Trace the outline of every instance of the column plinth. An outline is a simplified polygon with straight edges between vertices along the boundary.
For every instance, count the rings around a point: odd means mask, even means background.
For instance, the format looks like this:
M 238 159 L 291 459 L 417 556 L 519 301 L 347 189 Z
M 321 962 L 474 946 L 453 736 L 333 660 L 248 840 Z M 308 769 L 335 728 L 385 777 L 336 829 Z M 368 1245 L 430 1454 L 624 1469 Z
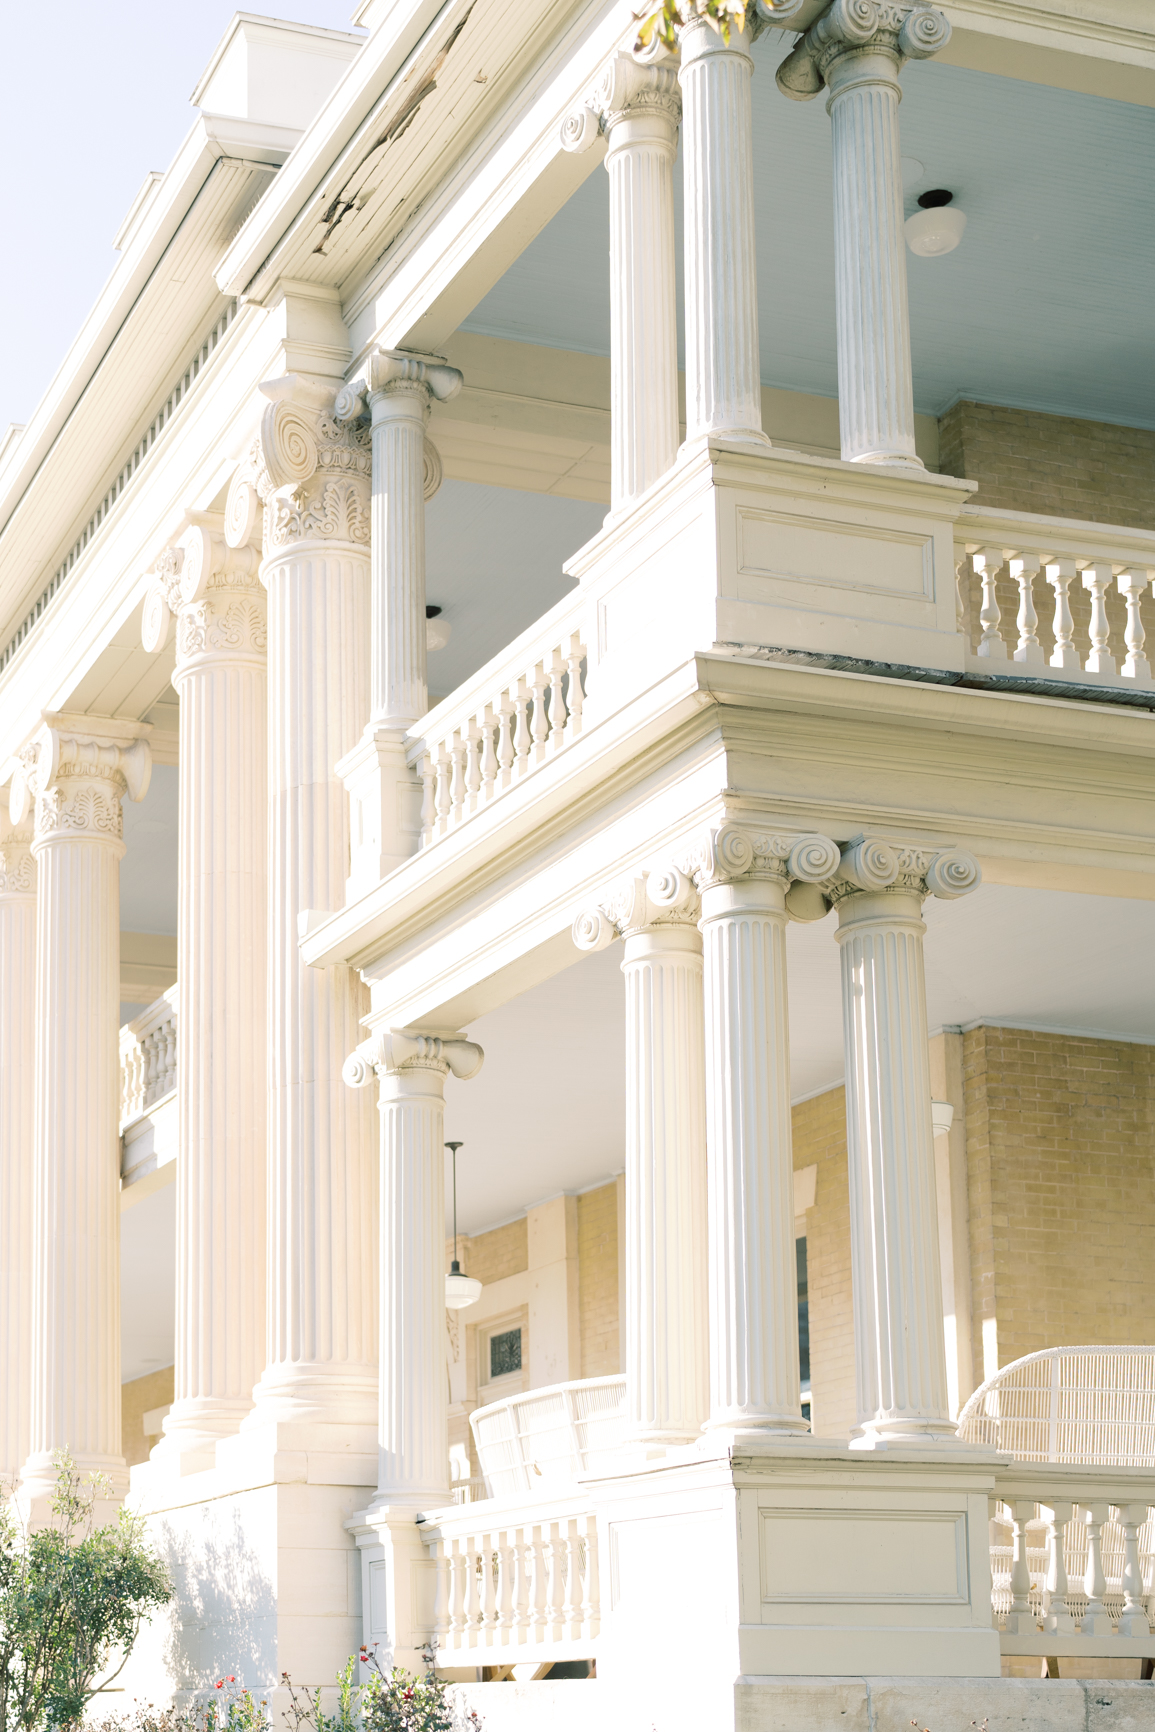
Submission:
M 121 1444 L 119 1113 L 119 863 L 123 853 L 121 799 L 144 797 L 151 769 L 147 726 L 84 716 L 50 716 L 22 758 L 10 815 L 19 824 L 34 801 L 33 851 L 38 869 L 35 1018 L 33 1363 L 30 1450 L 22 1472 L 22 1494 L 32 1503 L 51 1495 L 57 1479 L 52 1452 L 68 1448 L 81 1474 L 107 1474 L 116 1498 L 128 1488 Z
M 949 1414 L 939 1254 L 921 908 L 927 891 L 951 899 L 976 887 L 980 872 L 971 857 L 952 850 L 940 855 L 866 839 L 845 851 L 839 878 L 829 886 L 837 905 L 841 954 L 858 1416 L 852 1449 L 957 1442 L 957 1429 Z
M 922 469 L 924 464 L 916 455 L 898 106 L 901 100 L 900 71 L 908 59 L 930 57 L 949 42 L 951 27 L 943 14 L 922 1 L 881 5 L 878 0 L 839 0 L 812 26 L 778 70 L 779 89 L 796 100 L 809 100 L 825 85 L 832 125 L 836 298 L 841 446 L 844 460 Z
M 427 1036 L 408 1031 L 378 1035 L 353 1053 L 344 1068 L 345 1081 L 355 1090 L 378 1078 L 380 1117 L 380 1301 L 379 1462 L 378 1489 L 370 1509 L 435 1507 L 449 1499 L 448 1394 L 446 1366 L 444 1126 L 444 1083 L 450 1073 L 465 1081 L 481 1070 L 482 1049 L 464 1039 Z
M 753 184 L 751 81 L 753 67 L 744 34 L 732 28 L 729 46 L 705 19 L 694 19 L 682 28 L 680 82 L 683 95 L 683 153 L 687 443 L 708 434 L 765 448 L 770 442 L 762 431 Z
M 295 376 L 262 387 L 270 400 L 255 449 L 234 480 L 226 515 L 229 541 L 247 542 L 258 504 L 264 505 L 264 558 L 259 574 L 267 592 L 269 709 L 268 956 L 268 1249 L 266 1362 L 242 1431 L 303 1424 L 349 1428 L 359 1450 L 372 1436 L 376 1410 L 375 1253 L 372 1107 L 340 1081 L 343 1059 L 359 1038 L 368 995 L 358 977 L 345 966 L 316 971 L 303 965 L 298 946 L 300 920 L 311 910 L 335 910 L 344 903 L 349 841 L 347 798 L 333 765 L 358 741 L 369 712 L 370 656 L 369 486 L 370 456 L 368 430 L 335 419 L 332 388 Z
M 6 802 L 0 795 L 0 1152 L 0 1391 L 0 1479 L 15 1481 L 30 1450 L 33 1338 L 34 1140 L 37 884 L 30 812 L 19 825 L 11 823 Z
M 265 1362 L 267 1019 L 267 615 L 257 550 L 248 543 L 232 549 L 218 529 L 199 525 L 158 564 L 159 592 L 146 608 L 147 648 L 159 648 L 168 613 L 175 615 L 177 653 L 173 684 L 180 697 L 180 777 L 177 1065 L 177 1256 L 174 1400 L 152 1459 L 192 1468 L 212 1464 L 215 1442 L 240 1428 Z

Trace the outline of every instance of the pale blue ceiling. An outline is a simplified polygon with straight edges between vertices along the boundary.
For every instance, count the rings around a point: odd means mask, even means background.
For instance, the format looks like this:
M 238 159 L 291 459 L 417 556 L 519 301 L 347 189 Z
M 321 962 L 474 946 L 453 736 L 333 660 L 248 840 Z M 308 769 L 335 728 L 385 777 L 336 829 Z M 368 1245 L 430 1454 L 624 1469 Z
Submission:
M 1143 426 L 1155 426 L 1155 111 L 928 62 L 906 69 L 901 114 L 903 154 L 921 161 L 926 173 L 908 192 L 908 214 L 921 190 L 945 185 L 968 215 L 967 233 L 957 251 L 938 260 L 908 256 L 916 407 L 939 415 L 958 396 Z M 766 384 L 836 396 L 830 126 L 823 102 L 793 104 L 777 93 L 772 72 L 783 51 L 776 32 L 755 46 L 754 113 L 762 375 Z M 474 311 L 466 329 L 603 355 L 609 351 L 608 178 L 598 169 Z

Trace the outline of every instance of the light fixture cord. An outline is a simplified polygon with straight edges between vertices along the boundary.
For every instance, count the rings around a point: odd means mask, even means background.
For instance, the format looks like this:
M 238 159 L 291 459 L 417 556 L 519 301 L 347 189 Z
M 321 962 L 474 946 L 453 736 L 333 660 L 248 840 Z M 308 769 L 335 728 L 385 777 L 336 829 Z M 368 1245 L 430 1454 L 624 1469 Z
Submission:
M 454 1246 L 454 1257 L 453 1262 L 455 1267 L 459 1266 L 458 1248 L 456 1177 L 456 1162 L 458 1149 L 462 1146 L 460 1142 L 448 1142 L 444 1145 L 452 1151 L 452 1182 L 453 1204 Z

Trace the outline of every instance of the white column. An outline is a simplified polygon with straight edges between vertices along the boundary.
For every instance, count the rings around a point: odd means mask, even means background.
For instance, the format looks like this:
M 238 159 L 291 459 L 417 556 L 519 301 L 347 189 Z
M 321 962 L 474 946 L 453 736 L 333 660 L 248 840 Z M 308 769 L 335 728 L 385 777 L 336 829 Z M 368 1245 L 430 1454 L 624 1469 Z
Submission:
M 706 837 L 691 865 L 701 892 L 705 969 L 711 1395 L 708 1428 L 740 1434 L 799 1434 L 809 1429 L 801 1414 L 800 1394 L 785 932 L 788 920 L 785 899 L 794 878 L 812 881 L 832 870 L 838 851 L 825 838 L 760 836 L 728 825 Z
M 334 766 L 360 736 L 370 709 L 369 432 L 334 420 L 332 390 L 297 376 L 272 382 L 257 449 L 233 482 L 227 516 L 229 542 L 244 545 L 252 528 L 255 492 L 265 502 L 262 580 L 268 592 L 269 757 L 269 919 L 268 1358 L 244 1430 L 298 1421 L 370 1428 L 376 1409 L 374 1173 L 372 1106 L 341 1083 L 341 1064 L 358 1039 L 368 994 L 350 968 L 309 969 L 298 954 L 299 931 L 311 912 L 334 910 L 343 904 L 349 845 L 347 800 Z
M 180 696 L 180 763 L 177 1070 L 179 1136 L 174 1401 L 155 1455 L 161 1459 L 207 1452 L 209 1466 L 215 1440 L 239 1429 L 265 1361 L 267 1018 L 267 624 L 265 595 L 258 577 L 259 554 L 250 543 L 229 548 L 219 525 L 195 527 L 158 567 L 160 582 L 145 602 L 145 647 L 157 651 L 168 636 L 170 612 L 177 614 L 174 686 Z
M 729 47 L 707 20 L 695 18 L 681 29 L 681 84 L 684 106 L 683 145 L 687 442 L 706 434 L 765 445 L 770 443 L 761 429 L 761 394 L 753 185 L 753 151 L 750 83 L 753 69 L 745 35 L 732 27 Z
M 6 798 L 0 794 L 0 1392 L 0 1480 L 11 1482 L 17 1477 L 29 1451 L 31 1420 L 33 1267 L 36 895 L 36 864 L 31 848 L 31 814 L 26 812 L 20 825 L 10 822 Z
M 561 130 L 564 148 L 584 151 L 595 141 L 600 125 L 608 144 L 605 164 L 610 180 L 611 431 L 611 509 L 621 512 L 672 466 L 678 450 L 679 424 L 673 170 L 681 105 L 674 59 L 644 65 L 629 54 L 618 54 L 610 63 L 595 93 L 592 106 L 570 117 Z
M 107 1473 L 118 1496 L 128 1487 L 121 1446 L 119 1112 L 119 862 L 122 856 L 122 797 L 143 798 L 152 768 L 146 726 L 103 718 L 50 716 L 26 753 L 11 809 L 17 824 L 35 799 L 33 851 L 38 869 L 36 1000 L 33 1358 L 31 1439 L 21 1481 L 28 1499 L 44 1498 L 55 1486 L 54 1450 L 68 1448 L 81 1472 Z
M 944 15 L 930 5 L 874 0 L 835 0 L 779 69 L 778 86 L 789 96 L 806 100 L 825 84 L 832 124 L 836 293 L 841 445 L 844 460 L 923 468 L 916 456 L 898 108 L 901 97 L 899 74 L 907 59 L 931 57 L 949 41 L 951 29 Z
M 688 1443 L 697 1437 L 707 1416 L 709 1377 L 704 1013 L 702 978 L 702 939 L 697 929 L 698 897 L 683 875 L 676 870 L 625 880 L 598 909 L 577 917 L 574 940 L 584 950 L 601 949 L 619 933 L 625 939 L 626 1035 L 626 1350 L 627 1408 L 631 1433 L 641 1444 L 661 1446 Z
M 377 1073 L 381 1119 L 379 1477 L 374 1507 L 412 1505 L 419 1508 L 446 1502 L 449 1496 L 448 1391 L 445 1358 L 446 1307 L 445 1302 L 444 1085 L 448 1073 L 466 1081 L 482 1068 L 482 1049 L 464 1039 L 427 1036 L 407 1032 L 385 1033 L 364 1044 L 347 1060 L 343 1076 L 352 1089 L 366 1086 Z
M 441 462 L 425 431 L 433 399 L 450 400 L 461 388 L 461 373 L 433 359 L 378 350 L 337 397 L 337 415 L 351 422 L 368 411 L 371 416 L 372 476 L 371 595 L 371 692 L 369 722 L 362 738 L 338 767 L 354 806 L 353 852 L 348 890 L 350 900 L 370 888 L 416 849 L 420 825 L 420 786 L 405 762 L 405 732 L 427 709 L 426 632 L 425 503 L 441 483 Z
M 980 871 L 971 856 L 952 849 L 938 854 L 866 838 L 848 847 L 831 890 L 838 908 L 838 941 L 841 949 L 858 1422 L 853 1448 L 949 1441 L 957 1435 L 950 1417 L 944 1341 L 923 950 L 922 900 L 928 892 L 948 900 L 967 893 L 979 883 Z

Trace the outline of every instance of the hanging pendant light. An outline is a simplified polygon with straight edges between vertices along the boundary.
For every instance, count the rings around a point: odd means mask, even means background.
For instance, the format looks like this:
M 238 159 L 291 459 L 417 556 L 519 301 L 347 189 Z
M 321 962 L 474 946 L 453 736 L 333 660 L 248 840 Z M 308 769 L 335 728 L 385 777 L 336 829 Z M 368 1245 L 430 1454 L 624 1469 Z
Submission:
M 481 1281 L 463 1274 L 457 1256 L 458 1241 L 457 1222 L 456 1173 L 457 1150 L 463 1145 L 459 1142 L 447 1142 L 444 1146 L 452 1151 L 453 1163 L 453 1221 L 454 1255 L 450 1271 L 445 1278 L 445 1302 L 448 1309 L 457 1311 L 476 1303 L 482 1294 L 483 1286 Z

